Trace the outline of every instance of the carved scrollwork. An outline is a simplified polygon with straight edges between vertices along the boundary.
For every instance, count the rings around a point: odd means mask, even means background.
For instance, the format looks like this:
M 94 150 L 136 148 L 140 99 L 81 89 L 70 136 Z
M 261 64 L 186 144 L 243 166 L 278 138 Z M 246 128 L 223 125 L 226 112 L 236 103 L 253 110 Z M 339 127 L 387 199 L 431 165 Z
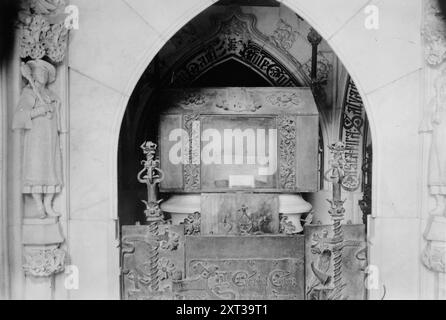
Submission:
M 279 150 L 280 152 L 280 184 L 282 189 L 289 190 L 294 190 L 296 185 L 296 167 L 295 163 L 296 157 L 296 122 L 293 116 L 284 115 L 279 117 L 278 123 L 280 138 Z
M 283 19 L 279 19 L 277 23 L 276 28 L 273 33 L 268 39 L 277 47 L 281 49 L 286 51 L 290 50 L 293 45 L 296 41 L 298 32 L 287 22 Z
M 61 272 L 64 271 L 65 265 L 65 251 L 57 248 L 47 249 L 40 249 L 26 248 L 24 251 L 24 262 L 23 267 L 25 274 L 35 277 L 48 277 Z
M 199 161 L 200 159 L 200 148 L 189 148 L 195 144 L 199 146 L 200 144 L 200 130 L 192 124 L 199 121 L 199 114 L 185 114 L 184 117 L 184 128 L 188 134 L 189 138 L 189 145 L 185 148 L 188 160 L 184 166 L 184 182 L 186 191 L 196 191 L 200 190 L 201 186 L 201 173 Z
M 300 105 L 302 101 L 300 97 L 295 93 L 284 92 L 282 93 L 278 93 L 270 95 L 266 98 L 268 102 L 275 106 L 277 106 L 281 108 L 286 108 L 298 106 Z

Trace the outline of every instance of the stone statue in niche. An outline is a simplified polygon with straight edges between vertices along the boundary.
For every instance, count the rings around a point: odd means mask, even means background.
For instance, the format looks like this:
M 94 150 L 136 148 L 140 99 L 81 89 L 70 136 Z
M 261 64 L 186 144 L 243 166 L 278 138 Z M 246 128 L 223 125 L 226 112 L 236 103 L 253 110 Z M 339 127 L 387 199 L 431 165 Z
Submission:
M 34 199 L 38 215 L 42 219 L 48 216 L 60 216 L 53 208 L 53 200 L 55 195 L 61 191 L 62 185 L 62 158 L 59 134 L 63 131 L 60 110 L 60 100 L 47 86 L 56 80 L 56 70 L 53 65 L 43 60 L 38 59 L 29 61 L 22 65 L 21 73 L 28 83 L 23 90 L 13 118 L 13 130 L 24 130 L 24 145 L 22 167 L 22 193 L 31 195 Z
M 446 139 L 446 67 L 435 82 L 435 97 L 431 104 L 433 104 L 433 111 L 430 116 L 425 122 L 423 126 L 423 131 L 430 131 L 432 134 L 432 141 L 429 158 L 429 170 L 428 183 L 430 192 L 436 199 L 436 207 L 430 214 L 434 216 L 446 216 L 446 146 L 443 144 Z

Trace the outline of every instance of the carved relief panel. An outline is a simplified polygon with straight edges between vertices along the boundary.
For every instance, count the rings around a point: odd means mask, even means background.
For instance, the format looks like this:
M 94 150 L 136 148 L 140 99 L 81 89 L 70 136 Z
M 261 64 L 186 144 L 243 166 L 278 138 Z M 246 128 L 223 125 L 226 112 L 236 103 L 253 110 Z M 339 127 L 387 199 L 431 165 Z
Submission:
M 278 195 L 272 194 L 202 194 L 201 198 L 202 230 L 202 235 L 237 235 L 274 234 L 279 232 L 279 208 Z
M 304 298 L 304 245 L 302 236 L 291 237 L 281 236 L 253 236 L 239 237 L 212 236 L 208 237 L 186 237 L 186 269 L 187 279 L 183 281 L 174 281 L 173 286 L 175 299 L 204 299 L 223 300 L 227 299 L 244 300 L 298 300 Z
M 337 299 L 362 300 L 366 298 L 365 281 L 365 269 L 367 264 L 365 226 L 363 225 L 343 225 L 342 229 L 344 237 L 344 241 L 340 243 L 333 236 L 332 226 L 328 225 L 310 225 L 305 227 L 305 280 L 306 284 L 305 293 L 307 300 L 333 300 Z
M 172 299 L 172 280 L 180 280 L 184 275 L 184 225 L 174 226 L 166 224 L 161 224 L 159 228 L 157 236 L 153 236 L 150 230 L 150 226 L 122 226 L 122 233 L 121 274 L 122 276 L 122 299 L 128 300 Z
M 309 88 L 205 88 L 201 89 L 184 89 L 166 90 L 161 94 L 160 103 L 164 111 L 160 120 L 160 151 L 161 169 L 170 174 L 160 185 L 161 191 L 197 193 L 204 192 L 247 191 L 272 192 L 313 192 L 318 190 L 317 158 L 318 154 L 318 131 L 319 117 L 314 98 Z

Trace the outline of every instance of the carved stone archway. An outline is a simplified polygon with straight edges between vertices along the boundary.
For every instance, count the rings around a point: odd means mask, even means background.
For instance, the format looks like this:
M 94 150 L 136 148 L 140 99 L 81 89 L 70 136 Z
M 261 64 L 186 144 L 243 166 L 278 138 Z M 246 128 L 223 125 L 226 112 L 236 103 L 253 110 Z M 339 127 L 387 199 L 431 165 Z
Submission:
M 170 85 L 174 87 L 184 87 L 198 78 L 215 66 L 229 59 L 234 59 L 248 66 L 268 81 L 271 85 L 280 87 L 297 86 L 311 86 L 311 80 L 301 64 L 284 48 L 277 45 L 269 38 L 258 31 L 256 27 L 256 19 L 254 15 L 235 12 L 228 17 L 216 17 L 214 22 L 219 24 L 218 30 L 205 40 L 191 45 L 192 49 L 180 58 L 171 68 L 164 83 L 170 81 Z

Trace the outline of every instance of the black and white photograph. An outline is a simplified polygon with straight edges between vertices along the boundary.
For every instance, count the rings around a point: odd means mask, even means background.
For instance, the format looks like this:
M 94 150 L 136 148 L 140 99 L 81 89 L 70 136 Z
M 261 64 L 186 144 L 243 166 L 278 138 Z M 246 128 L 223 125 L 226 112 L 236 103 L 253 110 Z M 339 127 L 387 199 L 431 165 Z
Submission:
M 181 318 L 191 315 L 207 318 L 213 315 L 270 316 L 275 300 L 446 300 L 446 0 L 0 0 L 0 300 L 129 300 L 175 302 L 162 310 Z

